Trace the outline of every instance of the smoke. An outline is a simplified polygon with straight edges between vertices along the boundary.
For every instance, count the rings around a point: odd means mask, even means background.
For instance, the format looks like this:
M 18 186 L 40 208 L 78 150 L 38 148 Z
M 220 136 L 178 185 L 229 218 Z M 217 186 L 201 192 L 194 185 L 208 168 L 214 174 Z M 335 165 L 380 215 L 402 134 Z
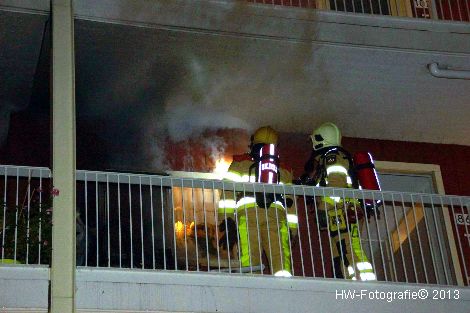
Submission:
M 200 108 L 190 104 L 176 104 L 167 111 L 164 119 L 167 123 L 168 134 L 170 139 L 177 142 L 200 136 L 205 130 L 212 130 L 228 128 L 229 129 L 250 129 L 250 126 L 244 121 L 239 118 L 231 116 L 226 113 L 220 112 L 215 112 L 211 110 L 202 110 Z
M 227 143 L 226 143 L 224 138 L 223 137 L 215 136 L 211 136 L 213 137 L 205 138 L 202 143 L 204 147 L 209 154 L 210 160 L 210 165 L 215 166 L 218 160 L 222 159 L 225 155 L 225 151 L 227 147 Z
M 176 95 L 167 100 L 165 104 L 166 109 L 162 115 L 153 116 L 145 125 L 152 125 L 152 129 L 145 141 L 149 143 L 146 153 L 151 159 L 152 168 L 163 170 L 208 171 L 212 171 L 217 161 L 225 156 L 229 144 L 225 135 L 229 134 L 233 130 L 251 131 L 252 127 L 245 121 L 226 112 L 219 112 L 207 105 L 212 100 L 206 96 L 202 97 L 200 101 L 206 104 L 206 108 L 200 103 L 195 104 L 190 96 Z M 185 154 L 176 156 L 172 154 L 172 150 L 179 146 Z M 224 135 L 219 133 L 225 131 Z
M 209 69 L 212 65 L 205 62 L 199 57 L 185 50 L 180 58 L 186 62 L 178 62 L 179 66 L 184 66 L 178 70 L 180 75 L 171 81 L 175 82 L 169 90 L 165 90 L 165 95 L 157 106 L 164 109 L 155 110 L 149 114 L 149 119 L 145 125 L 151 125 L 150 137 L 146 141 L 152 144 L 147 150 L 147 154 L 151 159 L 152 167 L 162 170 L 213 171 L 217 161 L 226 155 L 226 150 L 229 145 L 226 141 L 230 130 L 243 130 L 248 132 L 252 130 L 251 125 L 245 120 L 226 110 L 221 109 L 220 103 L 225 91 L 232 89 L 224 84 L 213 84 L 214 77 L 209 74 Z M 175 148 L 173 146 L 181 146 L 184 154 L 177 157 L 182 159 L 182 166 L 171 152 Z M 230 76 L 221 70 L 218 76 Z M 227 77 L 218 81 L 231 81 Z M 220 134 L 225 129 L 225 136 Z
M 134 169 L 157 171 L 168 170 L 210 170 L 214 163 L 222 157 L 241 152 L 246 149 L 249 134 L 257 126 L 271 124 L 276 130 L 293 123 L 288 118 L 272 121 L 270 109 L 278 103 L 289 103 L 293 95 L 305 92 L 305 84 L 296 83 L 307 81 L 308 68 L 306 64 L 312 59 L 312 45 L 298 45 L 302 51 L 287 44 L 271 43 L 250 39 L 203 35 L 198 33 L 174 32 L 153 29 L 121 27 L 114 25 L 98 25 L 77 22 L 77 32 L 90 32 L 93 36 L 77 36 L 79 75 L 80 116 L 85 120 L 102 118 L 106 125 L 100 126 L 102 141 L 114 146 L 102 150 L 107 162 L 123 169 L 131 163 Z M 234 1 L 232 6 L 217 18 L 229 24 L 237 23 L 249 3 Z M 284 55 L 285 49 L 292 53 L 292 57 L 272 62 L 272 57 L 267 57 L 263 51 L 268 51 L 275 56 Z M 291 113 L 288 105 L 278 105 L 276 115 L 286 117 Z M 130 10 L 136 6 L 126 2 L 130 6 L 116 7 L 137 17 L 143 13 Z M 97 55 L 106 56 L 106 62 L 97 63 Z M 284 74 L 296 79 L 282 80 Z M 229 140 L 240 134 L 240 139 Z

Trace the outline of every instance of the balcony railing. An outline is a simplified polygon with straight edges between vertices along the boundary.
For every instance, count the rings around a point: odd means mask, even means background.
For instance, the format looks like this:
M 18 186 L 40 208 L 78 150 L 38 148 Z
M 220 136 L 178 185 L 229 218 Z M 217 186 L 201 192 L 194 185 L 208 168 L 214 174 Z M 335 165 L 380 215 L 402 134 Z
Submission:
M 359 273 L 365 266 L 369 271 L 369 277 L 381 281 L 451 285 L 468 283 L 469 270 L 467 266 L 470 257 L 467 253 L 470 242 L 468 217 L 469 197 L 327 188 L 293 185 L 273 185 L 153 175 L 86 171 L 77 171 L 77 266 L 210 272 L 273 274 L 271 267 L 277 257 L 283 257 L 281 264 L 295 276 L 302 277 L 332 278 L 340 277 L 340 271 L 353 279 L 364 279 Z M 50 255 L 50 235 L 53 209 L 50 201 L 58 192 L 51 187 L 50 172 L 47 168 L 0 166 L 2 205 L 0 219 L 2 247 L 0 263 L 48 264 Z M 233 195 L 238 195 L 238 200 L 261 195 L 265 200 L 272 196 L 280 202 L 274 218 L 270 220 L 266 209 L 258 209 L 254 215 L 247 213 L 254 208 L 240 205 L 233 218 L 235 227 L 229 228 L 226 223 L 230 211 L 219 207 Z M 360 258 L 349 257 L 349 264 L 336 262 L 350 252 L 342 245 L 358 248 L 364 255 Z M 248 228 L 248 242 L 243 242 L 243 218 L 249 226 L 248 217 L 254 217 L 257 228 Z M 286 233 L 282 226 L 288 221 L 295 223 L 286 213 L 298 216 L 298 227 Z M 376 214 L 366 214 L 360 208 L 366 202 L 377 203 Z M 342 214 L 342 203 L 351 203 L 352 214 Z M 295 199 L 289 213 L 281 208 L 286 206 L 289 196 Z M 256 259 L 251 252 L 248 263 L 243 257 L 245 251 L 256 251 Z M 326 199 L 332 199 L 334 204 L 326 210 Z M 266 234 L 269 221 L 274 231 Z M 248 250 L 243 251 L 244 244 L 248 246 Z
M 312 8 L 344 12 L 396 16 L 430 19 L 440 20 L 461 21 L 466 22 L 470 21 L 470 0 L 246 0 L 253 3 L 291 7 Z

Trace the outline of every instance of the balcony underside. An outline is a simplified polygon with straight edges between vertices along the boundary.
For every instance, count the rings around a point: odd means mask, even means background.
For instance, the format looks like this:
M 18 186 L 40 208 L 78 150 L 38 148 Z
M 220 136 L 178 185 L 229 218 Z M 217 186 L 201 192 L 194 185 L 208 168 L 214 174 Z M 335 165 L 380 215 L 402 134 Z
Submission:
M 202 273 L 78 268 L 76 273 L 77 277 L 77 306 L 80 312 L 158 312 L 312 312 L 312 307 L 318 312 L 342 312 L 346 306 L 350 312 L 440 312 L 467 312 L 470 304 L 470 290 L 466 288 L 454 288 L 425 285 L 415 285 L 344 281 L 324 279 L 283 278 L 240 275 L 200 274 Z M 46 312 L 49 269 L 44 267 L 12 267 L 0 267 L 0 278 L 4 282 L 0 286 L 0 303 L 10 312 Z M 414 292 L 426 290 L 429 296 L 427 300 L 403 300 L 387 298 L 379 300 L 368 298 L 377 296 L 375 290 L 382 292 L 378 297 L 385 297 L 407 291 Z M 441 296 L 446 297 L 459 294 L 459 299 L 432 299 L 436 294 L 436 290 L 445 290 Z M 357 294 L 355 299 L 342 299 L 339 294 L 343 291 Z M 361 290 L 364 296 L 360 299 Z
M 75 7 L 78 20 L 76 26 L 77 84 L 76 88 L 78 116 L 96 120 L 97 124 L 119 123 L 120 113 L 132 110 L 150 118 L 144 122 L 136 118 L 144 129 L 152 131 L 162 115 L 174 118 L 170 124 L 174 125 L 189 115 L 194 117 L 188 127 L 209 114 L 215 114 L 212 127 L 236 127 L 247 128 L 270 123 L 280 131 L 308 133 L 313 126 L 327 120 L 335 120 L 346 136 L 355 137 L 470 145 L 470 129 L 466 121 L 469 114 L 470 81 L 442 79 L 431 76 L 426 66 L 434 62 L 459 70 L 470 70 L 470 24 L 433 21 L 258 5 L 237 1 L 77 1 Z M 11 56 L 4 65 L 0 63 L 2 81 L 18 81 L 18 86 L 29 86 L 33 80 L 34 69 L 27 66 L 32 58 L 37 61 L 40 41 L 32 45 L 26 35 L 20 38 L 14 36 L 2 38 L 1 44 Z M 43 29 L 33 25 L 27 18 L 38 19 L 34 14 L 43 13 L 37 3 L 18 9 L 17 1 L 2 0 L 0 9 L 11 11 L 2 13 L 5 29 L 14 33 L 20 30 L 41 36 Z M 26 107 L 30 97 L 28 92 L 21 93 L 23 99 L 16 93 L 6 92 L 6 99 L 0 105 L 17 109 Z M 126 121 L 128 128 L 137 127 Z M 10 12 L 19 10 L 28 14 Z M 47 67 L 38 73 L 47 73 Z

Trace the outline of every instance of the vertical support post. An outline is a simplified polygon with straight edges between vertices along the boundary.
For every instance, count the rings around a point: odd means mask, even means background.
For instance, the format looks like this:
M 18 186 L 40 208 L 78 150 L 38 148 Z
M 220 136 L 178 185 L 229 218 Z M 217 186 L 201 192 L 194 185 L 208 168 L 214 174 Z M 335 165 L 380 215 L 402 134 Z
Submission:
M 75 296 L 76 232 L 75 155 L 75 92 L 74 69 L 74 40 L 72 0 L 52 0 L 52 111 L 53 182 L 55 187 L 60 193 L 53 198 L 53 209 L 54 222 L 52 234 L 51 291 L 51 297 L 50 312 L 57 313 L 75 312 Z

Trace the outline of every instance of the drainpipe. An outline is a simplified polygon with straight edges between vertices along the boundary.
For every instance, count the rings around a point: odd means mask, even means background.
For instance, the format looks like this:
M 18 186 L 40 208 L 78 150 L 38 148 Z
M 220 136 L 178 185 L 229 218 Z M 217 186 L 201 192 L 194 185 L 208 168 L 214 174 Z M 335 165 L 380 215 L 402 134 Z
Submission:
M 428 68 L 431 74 L 435 77 L 441 78 L 456 79 L 461 79 L 470 80 L 470 71 L 460 70 L 455 70 L 443 69 L 439 68 L 438 63 L 433 63 L 428 65 Z

